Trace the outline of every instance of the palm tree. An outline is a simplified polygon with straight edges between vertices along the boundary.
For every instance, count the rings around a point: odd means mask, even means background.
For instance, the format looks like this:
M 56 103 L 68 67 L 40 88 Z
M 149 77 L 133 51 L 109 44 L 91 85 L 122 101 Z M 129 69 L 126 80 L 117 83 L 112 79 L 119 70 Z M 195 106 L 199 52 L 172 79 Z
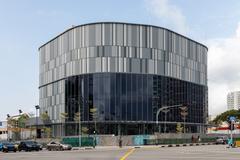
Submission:
M 66 119 L 68 119 L 68 113 L 64 113 L 66 112 L 62 113 L 61 112 L 60 118 L 61 116 L 61 123 L 62 121 L 61 125 L 62 123 L 61 130 L 62 130 L 61 135 L 62 137 L 64 134 L 64 129 L 63 131 L 64 127 L 64 123 L 66 122 Z
M 40 117 L 41 119 L 44 123 L 44 124 L 48 122 L 50 118 L 47 111 L 46 111 L 42 113 L 41 113 Z
M 82 129 L 81 130 L 83 135 L 87 135 L 89 130 L 88 127 L 82 127 Z
M 94 141 L 93 146 L 95 149 L 96 143 L 96 130 L 97 126 L 96 128 L 97 113 L 97 109 L 98 108 L 94 107 L 90 109 L 90 112 L 92 116 L 92 120 L 94 121 Z
M 176 129 L 176 133 L 182 133 L 183 129 L 182 125 L 180 124 L 182 123 L 177 123 Z
M 48 132 L 47 131 L 47 129 L 46 124 L 49 123 L 50 118 L 47 111 L 46 111 L 42 113 L 41 113 L 40 117 L 43 122 L 44 126 L 44 133 Z
M 76 132 L 76 136 L 77 134 L 77 124 L 79 123 L 80 119 L 80 112 L 76 112 L 74 115 L 74 119 L 76 127 L 75 126 L 76 130 L 75 128 Z
M 30 124 L 30 138 L 32 138 L 32 131 L 36 129 L 35 128 L 34 129 L 31 123 Z M 32 113 L 28 113 L 29 117 L 29 118 L 33 118 L 34 116 L 34 114 Z
M 23 131 L 26 127 L 26 123 L 29 118 L 29 115 L 25 113 L 23 115 L 22 113 L 18 119 L 18 126 L 20 129 L 20 137 L 22 137 L 22 132 L 21 132 L 23 128 Z
M 18 121 L 17 120 L 10 117 L 8 117 L 7 121 L 8 127 L 8 131 L 11 130 L 13 140 L 14 139 L 18 139 L 17 136 L 18 138 L 19 128 L 18 130 L 17 125 Z
M 9 133 L 10 129 L 13 134 L 13 127 L 15 126 L 16 122 L 13 122 L 13 119 L 9 116 L 11 115 L 7 114 L 7 138 L 9 141 L 10 134 L 9 136 L 10 131 Z
M 96 132 L 96 127 L 97 113 L 97 109 L 98 108 L 94 107 L 90 109 L 90 114 L 92 115 L 92 119 L 94 122 L 94 133 L 95 131 L 94 135 Z

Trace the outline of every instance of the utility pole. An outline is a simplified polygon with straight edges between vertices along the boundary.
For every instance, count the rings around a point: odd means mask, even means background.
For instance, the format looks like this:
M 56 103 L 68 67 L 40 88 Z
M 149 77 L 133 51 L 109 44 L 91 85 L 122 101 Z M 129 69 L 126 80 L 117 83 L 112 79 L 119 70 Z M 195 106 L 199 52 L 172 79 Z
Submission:
M 7 139 L 9 142 L 9 126 L 10 116 L 11 115 L 7 114 Z
M 22 132 L 21 123 L 19 121 L 21 117 L 22 111 L 23 110 L 19 109 L 19 115 L 18 122 L 18 126 L 20 130 L 20 141 L 22 138 Z
M 40 106 L 38 105 L 35 106 L 36 112 L 36 134 L 35 139 L 38 138 L 38 118 L 37 114 L 38 112 L 36 111 L 40 109 Z

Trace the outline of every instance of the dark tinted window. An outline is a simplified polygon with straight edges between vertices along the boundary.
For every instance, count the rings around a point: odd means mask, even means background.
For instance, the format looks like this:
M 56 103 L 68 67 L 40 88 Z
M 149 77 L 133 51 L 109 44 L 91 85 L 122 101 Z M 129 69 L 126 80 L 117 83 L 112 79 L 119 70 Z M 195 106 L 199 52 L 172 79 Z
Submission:
M 159 76 L 155 75 L 139 74 L 113 73 L 98 73 L 96 74 L 89 74 L 67 78 L 66 83 L 66 110 L 69 114 L 69 121 L 73 122 L 74 120 L 75 113 L 80 111 L 82 120 L 85 124 L 82 125 L 90 135 L 94 131 L 93 120 L 90 110 L 94 107 L 97 109 L 96 116 L 96 121 L 99 121 L 104 124 L 98 124 L 98 128 L 103 132 L 109 134 L 117 134 L 118 127 L 117 126 L 120 122 L 125 125 L 124 130 L 128 129 L 133 121 L 139 121 L 138 124 L 146 123 L 146 126 L 142 125 L 142 129 L 136 128 L 131 130 L 132 135 L 145 130 L 149 130 L 148 133 L 154 133 L 154 127 L 156 120 L 156 113 L 158 109 L 164 106 L 178 105 L 180 104 L 187 105 L 188 109 L 188 114 L 186 118 L 186 122 L 195 123 L 205 123 L 204 120 L 205 107 L 207 104 L 207 87 L 167 77 Z M 183 123 L 179 108 L 172 108 L 166 115 L 162 112 L 159 113 L 158 121 L 163 123 L 166 116 L 166 121 L 177 122 Z M 79 133 L 74 131 L 74 127 L 78 132 L 78 125 L 74 124 L 66 130 L 67 134 L 70 130 L 72 135 Z M 176 124 L 167 125 L 167 132 L 176 132 Z M 187 126 L 188 132 L 194 133 L 199 131 L 197 126 Z M 163 131 L 164 124 L 160 126 L 160 131 Z M 73 103 L 69 100 L 73 98 L 77 101 Z

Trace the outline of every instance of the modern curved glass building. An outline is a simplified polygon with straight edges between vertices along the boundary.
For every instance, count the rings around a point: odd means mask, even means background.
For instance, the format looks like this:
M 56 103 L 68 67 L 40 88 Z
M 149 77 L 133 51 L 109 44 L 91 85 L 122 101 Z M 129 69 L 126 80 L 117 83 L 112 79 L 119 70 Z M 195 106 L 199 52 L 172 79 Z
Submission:
M 109 22 L 101 22 L 81 25 L 72 27 L 43 45 L 39 48 L 40 64 L 40 105 L 40 113 L 46 112 L 49 114 L 53 133 L 54 136 L 58 136 L 62 133 L 67 136 L 77 134 L 79 129 L 78 121 L 80 112 L 81 124 L 89 134 L 93 133 L 96 121 L 96 130 L 98 134 L 151 134 L 157 131 L 163 132 L 164 123 L 166 126 L 166 132 L 175 132 L 177 123 L 183 124 L 183 120 L 179 107 L 173 107 L 166 115 L 166 120 L 164 113 L 160 112 L 159 117 L 159 124 L 156 126 L 156 114 L 159 108 L 166 106 L 181 105 L 188 107 L 188 114 L 186 117 L 186 132 L 193 133 L 203 133 L 208 115 L 207 59 L 207 47 L 184 36 L 164 28 L 149 25 Z M 65 126 L 63 131 L 60 130 L 63 125 Z M 94 115 L 91 109 L 94 108 Z

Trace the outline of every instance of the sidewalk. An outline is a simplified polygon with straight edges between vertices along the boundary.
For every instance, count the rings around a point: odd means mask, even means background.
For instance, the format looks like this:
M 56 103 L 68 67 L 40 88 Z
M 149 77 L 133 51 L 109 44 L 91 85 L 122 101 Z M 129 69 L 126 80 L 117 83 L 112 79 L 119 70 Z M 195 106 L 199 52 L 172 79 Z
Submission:
M 88 147 L 73 147 L 73 150 L 113 150 L 126 149 L 137 148 L 135 149 L 140 148 L 156 148 L 173 147 L 179 147 L 196 146 L 211 145 L 215 145 L 215 143 L 189 143 L 187 144 L 169 144 L 151 145 L 147 145 L 131 146 L 124 146 L 121 148 L 118 147 L 120 146 L 97 146 L 94 148 L 90 146 Z

